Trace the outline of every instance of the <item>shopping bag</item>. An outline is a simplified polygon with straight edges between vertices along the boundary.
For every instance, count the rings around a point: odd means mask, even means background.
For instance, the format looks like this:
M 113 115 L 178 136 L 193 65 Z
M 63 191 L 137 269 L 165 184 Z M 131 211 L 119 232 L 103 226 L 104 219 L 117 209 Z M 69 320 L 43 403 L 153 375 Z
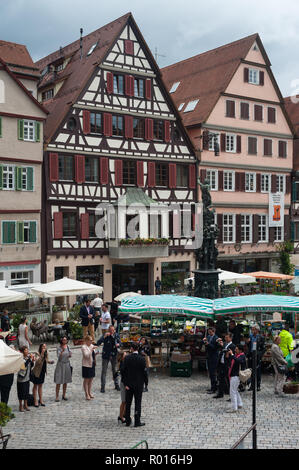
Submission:
M 289 368 L 294 367 L 294 365 L 292 361 L 292 356 L 290 352 L 285 358 L 285 359 L 287 362 L 287 364 Z

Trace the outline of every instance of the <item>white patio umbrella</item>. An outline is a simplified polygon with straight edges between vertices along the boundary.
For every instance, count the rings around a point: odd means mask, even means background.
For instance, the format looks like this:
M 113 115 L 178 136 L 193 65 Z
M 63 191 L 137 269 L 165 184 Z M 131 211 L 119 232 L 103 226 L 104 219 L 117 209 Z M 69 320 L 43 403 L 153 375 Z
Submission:
M 16 373 L 24 366 L 23 355 L 17 351 L 14 350 L 6 345 L 4 341 L 0 340 L 0 376 L 3 375 Z
M 115 301 L 119 301 L 120 302 L 125 299 L 131 297 L 137 296 L 141 296 L 141 294 L 134 292 L 125 292 L 118 295 L 118 296 L 114 298 Z
M 46 284 L 42 284 L 38 287 L 33 288 L 29 291 L 33 295 L 46 298 L 53 297 L 61 297 L 75 295 L 85 295 L 101 293 L 103 292 L 103 287 L 71 279 L 66 277 Z
M 14 290 L 10 290 L 7 288 L 4 287 L 0 288 L 0 303 L 7 303 L 25 300 L 27 298 L 27 294 L 22 292 L 19 292 Z
M 256 282 L 256 278 L 248 274 L 241 274 L 227 271 L 219 270 L 219 276 L 218 280 L 220 285 L 223 280 L 225 285 L 235 284 L 233 283 L 241 284 L 245 284 L 252 283 Z M 189 280 L 192 280 L 192 284 L 194 281 L 194 277 L 190 277 L 192 278 L 185 279 L 184 284 L 188 285 Z

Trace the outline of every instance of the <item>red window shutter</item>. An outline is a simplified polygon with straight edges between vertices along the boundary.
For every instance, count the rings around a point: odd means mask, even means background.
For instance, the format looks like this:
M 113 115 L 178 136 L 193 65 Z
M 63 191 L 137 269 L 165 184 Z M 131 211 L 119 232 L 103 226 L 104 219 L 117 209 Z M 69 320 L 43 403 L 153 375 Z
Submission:
M 133 138 L 133 117 L 131 116 L 125 116 L 125 137 L 128 138 Z
M 189 165 L 189 188 L 191 189 L 195 189 L 196 187 L 196 165 Z
M 109 180 L 109 171 L 108 173 L 109 167 L 109 161 L 107 157 L 104 157 L 100 158 L 100 182 L 103 186 L 104 185 L 108 184 Z
M 236 217 L 236 243 L 241 243 L 241 214 L 237 214 Z
M 176 164 L 172 163 L 169 163 L 169 188 L 174 189 L 172 188 L 176 188 Z
M 292 176 L 288 175 L 286 177 L 286 194 L 290 194 L 291 192 L 291 185 L 292 187 L 291 181 L 291 177 Z
M 107 92 L 108 94 L 112 94 L 113 92 L 113 73 L 111 72 L 107 72 Z
M 271 177 L 271 191 L 272 193 L 276 193 L 277 191 L 277 179 L 276 174 L 272 174 Z
M 87 213 L 82 213 L 81 216 L 81 239 L 89 239 L 89 214 Z
M 142 161 L 137 161 L 137 186 L 139 187 L 143 187 L 144 185 L 144 165 Z
M 262 174 L 258 173 L 256 175 L 256 192 L 261 192 L 261 175 Z
M 104 113 L 104 135 L 107 136 L 111 136 L 112 134 L 112 115 L 109 113 Z
M 121 160 L 115 160 L 115 186 L 122 186 L 123 182 L 123 161 Z
M 63 213 L 61 212 L 57 212 L 53 214 L 54 220 L 54 239 L 62 239 L 63 237 Z
M 235 191 L 241 191 L 241 180 L 240 182 L 241 177 L 239 172 L 236 172 L 235 175 Z
M 259 239 L 259 216 L 258 214 L 254 214 L 252 220 L 253 218 L 253 243 L 258 243 Z
M 131 97 L 134 96 L 134 77 L 130 75 L 126 75 L 125 78 L 125 93 L 126 95 Z
M 58 154 L 56 153 L 50 153 L 49 156 L 49 178 L 51 182 L 55 182 L 58 181 L 59 177 L 58 164 Z
M 279 141 L 279 157 L 284 158 L 286 158 L 287 154 L 287 149 L 286 142 L 282 141 Z
M 164 124 L 164 138 L 165 142 L 170 142 L 170 123 L 169 121 L 165 121 Z
M 153 138 L 153 119 L 146 119 L 145 122 L 145 139 L 148 140 L 152 140 Z
M 217 242 L 220 243 L 224 242 L 223 241 L 223 214 L 217 214 L 217 218 L 218 234 Z
M 89 134 L 90 132 L 90 111 L 86 110 L 83 110 L 83 133 L 85 134 Z
M 249 68 L 244 68 L 244 82 L 248 83 L 249 81 Z
M 264 72 L 262 71 L 260 71 L 259 75 L 260 83 L 258 83 L 262 86 L 264 86 Z
M 151 188 L 156 186 L 156 182 L 155 167 L 155 162 L 149 162 L 148 165 L 148 187 L 152 187 Z
M 241 136 L 239 135 L 237 135 L 237 153 L 241 153 Z
M 207 171 L 205 169 L 201 169 L 200 172 L 200 179 L 201 183 L 204 183 L 205 182 L 206 178 Z
M 85 157 L 80 155 L 75 155 L 75 181 L 80 184 L 84 183 L 85 179 Z
M 255 105 L 254 108 L 254 119 L 257 121 L 263 121 L 263 107 L 259 105 Z
M 132 40 L 125 40 L 125 54 L 133 55 L 134 51 L 134 44 Z
M 226 116 L 229 117 L 234 118 L 235 116 L 235 102 L 231 100 L 227 100 L 226 103 Z
M 147 100 L 151 100 L 152 98 L 152 80 L 150 79 L 146 79 L 145 88 L 145 96 Z
M 220 138 L 221 144 L 221 152 L 226 152 L 226 134 L 224 134 L 222 133 Z

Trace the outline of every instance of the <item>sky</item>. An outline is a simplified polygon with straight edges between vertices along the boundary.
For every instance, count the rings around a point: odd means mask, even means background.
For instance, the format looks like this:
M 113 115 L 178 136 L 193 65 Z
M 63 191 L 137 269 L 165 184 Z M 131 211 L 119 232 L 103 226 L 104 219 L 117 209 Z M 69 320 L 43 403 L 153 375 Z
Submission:
M 299 63 L 298 59 L 299 43 L 299 0 L 242 0 L 110 0 L 106 2 L 99 0 L 0 0 L 0 39 L 26 45 L 34 61 L 39 59 L 79 38 L 81 26 L 85 35 L 129 12 L 132 13 L 148 45 L 153 53 L 158 52 L 157 62 L 161 68 L 176 62 L 255 33 L 259 33 L 271 62 L 273 71 L 283 96 L 298 94 L 299 80 Z

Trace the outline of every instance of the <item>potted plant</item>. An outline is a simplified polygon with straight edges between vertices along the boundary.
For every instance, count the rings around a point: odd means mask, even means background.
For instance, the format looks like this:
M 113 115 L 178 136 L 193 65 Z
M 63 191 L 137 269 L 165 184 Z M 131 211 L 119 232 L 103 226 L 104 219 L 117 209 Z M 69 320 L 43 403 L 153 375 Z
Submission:
M 83 344 L 84 340 L 83 339 L 83 328 L 81 324 L 76 322 L 71 322 L 70 324 L 71 334 L 72 332 L 73 344 L 75 345 L 79 345 Z
M 299 382 L 294 381 L 292 382 L 288 382 L 284 384 L 283 391 L 286 394 L 297 394 L 299 390 Z
M 12 419 L 15 417 L 10 407 L 8 407 L 6 403 L 1 402 L 0 405 L 0 440 L 2 441 L 3 447 L 4 448 L 6 447 L 8 439 L 11 436 L 7 435 L 5 436 L 4 437 L 2 428 Z

